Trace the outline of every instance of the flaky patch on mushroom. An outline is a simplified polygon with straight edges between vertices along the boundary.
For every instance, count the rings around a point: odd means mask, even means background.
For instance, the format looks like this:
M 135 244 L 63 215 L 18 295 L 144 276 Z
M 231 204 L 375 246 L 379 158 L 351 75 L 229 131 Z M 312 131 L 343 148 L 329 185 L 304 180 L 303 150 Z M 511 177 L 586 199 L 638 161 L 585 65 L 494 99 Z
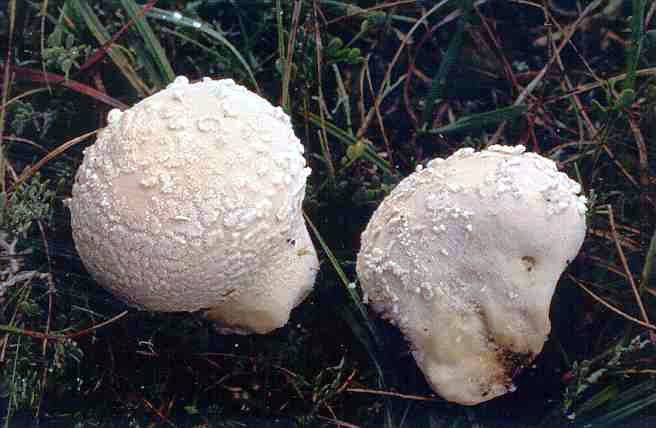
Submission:
M 85 150 L 69 204 L 76 247 L 86 267 L 99 283 L 130 304 L 146 309 L 160 311 L 188 311 L 207 310 L 208 317 L 217 321 L 222 332 L 265 333 L 286 324 L 290 312 L 311 290 L 319 262 L 302 217 L 301 206 L 310 169 L 306 167 L 302 145 L 294 134 L 289 118 L 281 109 L 230 80 L 205 80 L 192 84 L 184 77 L 178 77 L 171 85 L 125 111 L 114 110 L 109 113 L 107 126 L 99 135 L 96 143 Z
M 523 146 L 495 146 L 479 152 L 467 148 L 459 150 L 447 159 L 434 159 L 402 181 L 380 205 L 364 232 L 357 262 L 357 271 L 363 290 L 374 310 L 399 327 L 411 344 L 416 362 L 435 391 L 448 400 L 467 405 L 477 404 L 513 390 L 512 378 L 540 352 L 550 330 L 549 306 L 558 279 L 567 265 L 576 255 L 584 239 L 586 204 L 579 185 L 557 169 L 553 161 L 533 153 L 526 153 Z

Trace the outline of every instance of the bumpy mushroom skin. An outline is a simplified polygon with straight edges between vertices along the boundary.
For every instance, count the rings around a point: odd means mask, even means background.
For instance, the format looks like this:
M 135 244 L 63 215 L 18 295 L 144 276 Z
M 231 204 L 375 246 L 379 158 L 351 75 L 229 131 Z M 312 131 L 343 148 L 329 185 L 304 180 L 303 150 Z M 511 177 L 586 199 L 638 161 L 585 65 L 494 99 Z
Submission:
M 434 159 L 401 182 L 380 205 L 364 232 L 357 262 L 357 272 L 365 295 L 375 310 L 400 328 L 413 347 L 413 355 L 432 388 L 447 400 L 467 405 L 474 405 L 513 390 L 512 378 L 540 352 L 550 330 L 549 307 L 557 280 L 567 265 L 577 254 L 585 235 L 585 197 L 579 196 L 580 186 L 556 169 L 555 163 L 534 153 L 524 153 L 524 147 L 492 146 L 486 150 L 461 149 L 447 159 Z
M 288 116 L 264 99 L 229 80 L 207 79 L 191 85 L 185 77 L 178 77 L 171 85 L 123 112 L 115 109 L 109 113 L 107 126 L 99 135 L 96 143 L 86 149 L 69 204 L 76 247 L 87 268 L 97 281 L 130 304 L 146 309 L 161 311 L 192 311 L 207 309 L 208 317 L 218 322 L 222 333 L 265 333 L 286 324 L 290 312 L 311 290 L 318 267 L 318 260 L 302 217 L 301 206 L 310 169 L 306 167 L 302 146 L 294 134 Z

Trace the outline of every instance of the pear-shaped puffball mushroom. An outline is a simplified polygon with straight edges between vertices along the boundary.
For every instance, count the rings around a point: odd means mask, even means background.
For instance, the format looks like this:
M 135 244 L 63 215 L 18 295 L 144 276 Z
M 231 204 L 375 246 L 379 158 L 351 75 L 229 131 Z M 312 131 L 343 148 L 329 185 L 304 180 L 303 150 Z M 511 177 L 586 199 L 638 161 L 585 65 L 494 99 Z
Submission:
M 402 181 L 380 205 L 364 232 L 357 262 L 357 271 L 363 290 L 374 310 L 399 327 L 411 344 L 416 362 L 435 391 L 447 400 L 467 405 L 477 404 L 513 390 L 512 378 L 540 352 L 550 330 L 549 307 L 557 280 L 569 262 L 576 256 L 585 236 L 585 198 L 578 195 L 581 186 L 557 170 L 553 161 L 532 153 L 524 153 L 524 146 L 509 147 L 496 145 L 479 152 L 465 147 L 446 159 L 434 159 Z
M 99 283 L 130 304 L 149 310 L 164 311 L 186 311 L 207 310 L 206 315 L 217 323 L 221 333 L 264 333 L 285 325 L 291 311 L 311 290 L 318 267 L 318 260 L 300 211 L 309 170 L 303 156 L 303 147 L 295 135 L 287 115 L 264 99 L 230 80 L 205 80 L 192 84 L 184 77 L 179 77 L 165 89 L 141 101 L 126 111 L 113 110 L 109 114 L 107 127 L 100 132 L 96 143 L 85 150 L 69 202 L 74 240 L 80 256 L 88 270 Z

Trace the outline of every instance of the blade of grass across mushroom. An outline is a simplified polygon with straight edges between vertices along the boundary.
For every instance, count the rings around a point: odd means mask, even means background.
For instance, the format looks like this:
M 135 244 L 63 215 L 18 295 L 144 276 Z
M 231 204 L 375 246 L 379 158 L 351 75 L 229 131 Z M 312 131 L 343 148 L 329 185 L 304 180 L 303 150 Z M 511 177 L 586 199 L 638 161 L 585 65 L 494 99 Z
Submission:
M 153 30 L 141 12 L 141 9 L 134 0 L 121 0 L 121 3 L 130 18 L 135 21 L 135 26 L 136 30 L 140 35 L 143 40 L 145 49 L 148 55 L 159 71 L 159 80 L 165 84 L 169 83 L 175 78 L 175 74 L 164 49 L 160 43 Z
M 480 128 L 486 126 L 500 123 L 508 120 L 512 120 L 522 116 L 527 110 L 527 106 L 523 105 L 510 106 L 483 113 L 461 117 L 452 123 L 438 128 L 431 129 L 424 131 L 428 134 L 443 134 L 467 131 Z
M 231 42 L 222 34 L 218 31 L 214 30 L 209 24 L 183 16 L 179 11 L 172 12 L 158 8 L 152 8 L 146 15 L 147 17 L 160 20 L 180 26 L 192 28 L 206 35 L 222 44 L 231 51 L 231 52 L 243 66 L 249 77 L 257 93 L 262 94 L 254 74 L 250 66 L 246 60 Z M 179 36 L 179 33 L 172 32 L 172 34 Z
M 378 372 L 381 385 L 384 384 L 384 378 L 382 368 L 376 357 L 376 350 L 380 347 L 381 341 L 377 334 L 373 325 L 370 321 L 363 303 L 360 297 L 345 273 L 336 257 L 323 239 L 317 228 L 304 211 L 303 215 L 312 233 L 319 243 L 345 288 L 348 294 L 350 299 L 366 326 L 369 334 L 364 334 L 356 318 L 346 310 L 340 311 L 342 315 L 351 328 L 354 334 L 361 342 L 372 359 Z M 373 338 L 373 343 L 370 342 Z
M 80 27 L 86 26 L 93 36 L 101 46 L 106 45 L 112 38 L 92 8 L 87 3 L 80 0 L 68 0 L 67 5 L 70 5 L 72 14 L 68 17 L 74 22 L 77 22 Z M 127 55 L 119 49 L 117 45 L 110 44 L 106 50 L 111 59 L 138 94 L 143 97 L 152 92 L 150 88 L 145 84 L 134 68 Z

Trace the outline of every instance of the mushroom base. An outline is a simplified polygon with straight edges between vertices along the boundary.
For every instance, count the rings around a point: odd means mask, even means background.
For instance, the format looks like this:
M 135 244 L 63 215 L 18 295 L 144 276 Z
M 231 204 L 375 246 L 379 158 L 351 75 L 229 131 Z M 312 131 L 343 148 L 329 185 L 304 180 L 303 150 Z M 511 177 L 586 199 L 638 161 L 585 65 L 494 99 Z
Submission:
M 205 317 L 215 323 L 215 328 L 219 334 L 265 334 L 285 325 L 289 319 L 291 310 L 303 301 L 311 291 L 319 265 L 317 256 L 307 230 L 304 225 L 297 232 L 295 238 L 288 240 L 290 247 L 270 262 L 266 268 L 260 269 L 251 276 L 248 282 L 239 287 L 240 292 L 225 301 L 206 310 Z

